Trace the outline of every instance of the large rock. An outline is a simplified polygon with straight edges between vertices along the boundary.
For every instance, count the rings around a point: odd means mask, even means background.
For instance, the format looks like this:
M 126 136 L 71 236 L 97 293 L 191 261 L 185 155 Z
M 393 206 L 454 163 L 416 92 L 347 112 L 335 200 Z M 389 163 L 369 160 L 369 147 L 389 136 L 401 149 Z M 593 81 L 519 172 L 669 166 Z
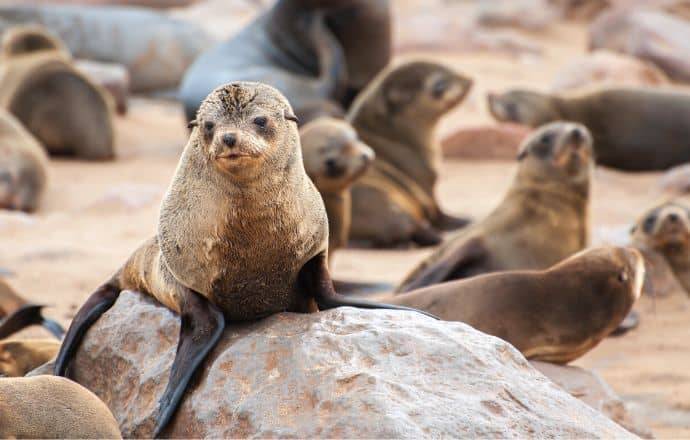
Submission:
M 597 373 L 574 366 L 566 366 L 532 360 L 531 364 L 538 370 L 570 394 L 579 399 L 591 407 L 601 412 L 630 431 L 644 438 L 654 438 L 653 433 L 645 426 L 640 425 L 629 413 L 623 401 Z
M 632 438 L 631 434 L 565 392 L 534 370 L 511 345 L 459 323 L 436 321 L 412 312 L 370 311 L 345 308 L 310 315 L 280 314 L 254 323 L 230 325 L 196 382 L 192 384 L 166 435 L 186 437 L 255 437 L 420 438 L 424 437 L 543 438 Z M 72 374 L 75 380 L 95 392 L 112 410 L 125 437 L 145 437 L 151 434 L 158 401 L 166 385 L 179 331 L 178 316 L 138 293 L 124 292 L 112 309 L 90 329 L 76 357 Z
M 0 19 L 5 26 L 20 23 L 38 23 L 45 26 L 65 42 L 74 57 L 121 64 L 127 68 L 130 76 L 130 87 L 133 92 L 146 92 L 176 88 L 187 68 L 198 55 L 211 44 L 211 39 L 202 29 L 192 23 L 170 17 L 161 13 L 141 8 L 131 8 L 115 6 L 95 6 L 89 7 L 66 5 L 40 6 L 0 6 Z

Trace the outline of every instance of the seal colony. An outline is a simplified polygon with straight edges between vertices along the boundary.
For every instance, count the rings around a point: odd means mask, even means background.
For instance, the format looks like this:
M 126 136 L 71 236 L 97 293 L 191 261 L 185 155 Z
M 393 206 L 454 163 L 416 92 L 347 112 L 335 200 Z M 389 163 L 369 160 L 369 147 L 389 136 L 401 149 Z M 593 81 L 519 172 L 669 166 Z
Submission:
M 318 192 L 304 170 L 296 120 L 290 104 L 276 89 L 260 83 L 240 82 L 220 86 L 205 99 L 191 125 L 193 129 L 161 207 L 157 235 L 143 244 L 114 276 L 92 294 L 76 315 L 66 335 L 55 364 L 55 375 L 64 376 L 85 332 L 116 300 L 122 290 L 129 289 L 147 293 L 181 316 L 181 331 L 168 385 L 160 401 L 159 418 L 153 436 L 159 436 L 179 405 L 189 380 L 221 336 L 227 321 L 253 320 L 284 311 L 308 313 L 345 305 L 367 308 L 412 309 L 341 297 L 334 291 L 327 264 L 328 226 L 324 205 Z

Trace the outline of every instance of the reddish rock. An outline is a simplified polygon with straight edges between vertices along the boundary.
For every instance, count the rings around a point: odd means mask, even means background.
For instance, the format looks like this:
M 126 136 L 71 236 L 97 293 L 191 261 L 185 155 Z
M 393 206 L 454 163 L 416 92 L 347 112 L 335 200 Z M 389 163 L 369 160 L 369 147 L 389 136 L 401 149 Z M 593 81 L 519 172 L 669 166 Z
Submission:
M 461 128 L 444 138 L 441 143 L 444 156 L 449 158 L 472 159 L 491 159 L 514 160 L 516 156 L 518 147 L 522 141 L 531 131 L 530 127 L 518 124 L 508 123 L 500 123 L 466 127 Z

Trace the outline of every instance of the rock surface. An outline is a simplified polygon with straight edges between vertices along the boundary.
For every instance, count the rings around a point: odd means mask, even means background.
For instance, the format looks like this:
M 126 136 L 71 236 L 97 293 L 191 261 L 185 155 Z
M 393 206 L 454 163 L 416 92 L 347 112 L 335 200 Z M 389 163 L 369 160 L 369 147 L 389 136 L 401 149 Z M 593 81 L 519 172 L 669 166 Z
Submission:
M 518 148 L 523 139 L 529 134 L 531 128 L 523 125 L 510 123 L 501 123 L 499 124 L 488 124 L 464 127 L 450 134 L 442 140 L 442 148 L 444 157 L 467 159 L 491 159 L 514 160 L 517 154 Z
M 281 437 L 420 438 L 424 437 L 521 438 L 634 438 L 630 433 L 563 391 L 532 368 L 516 350 L 503 341 L 478 332 L 463 324 L 436 321 L 415 313 L 387 311 L 367 311 L 345 308 L 310 315 L 280 314 L 255 323 L 230 326 L 189 391 L 165 436 L 191 437 Z M 138 293 L 124 292 L 114 306 L 90 329 L 76 357 L 71 373 L 74 379 L 96 393 L 112 410 L 125 437 L 143 437 L 151 435 L 158 399 L 165 388 L 180 326 L 177 316 Z
M 644 438 L 654 438 L 653 433 L 646 427 L 639 425 L 632 417 L 621 399 L 597 373 L 574 366 L 566 366 L 537 361 L 529 362 L 538 370 L 570 394 L 579 399 L 591 407 L 601 412 L 630 431 Z

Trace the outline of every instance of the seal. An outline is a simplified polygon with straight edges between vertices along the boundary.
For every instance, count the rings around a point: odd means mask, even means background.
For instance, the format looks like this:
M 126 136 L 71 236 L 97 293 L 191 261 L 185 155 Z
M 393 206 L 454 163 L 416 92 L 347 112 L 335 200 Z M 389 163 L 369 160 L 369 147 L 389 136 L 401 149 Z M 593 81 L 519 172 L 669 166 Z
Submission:
M 441 157 L 440 144 L 434 139 L 434 130 L 441 117 L 460 103 L 471 88 L 472 80 L 440 64 L 423 61 L 412 61 L 382 71 L 356 99 L 346 117 L 364 141 L 377 153 L 372 169 L 353 185 L 351 239 L 385 247 L 413 242 L 422 246 L 438 244 L 440 240 L 440 230 L 456 229 L 467 224 L 468 220 L 450 216 L 442 211 L 435 196 L 435 189 Z
M 690 161 L 690 127 L 687 123 L 687 116 L 690 112 L 690 93 L 674 90 L 623 88 L 604 88 L 575 95 L 550 94 L 520 89 L 512 90 L 502 94 L 488 94 L 488 106 L 496 120 L 523 123 L 534 127 L 556 120 L 569 120 L 582 123 L 589 128 L 595 141 L 594 148 L 597 162 L 602 165 L 628 171 L 639 171 L 662 170 Z
M 47 166 L 48 157 L 39 142 L 24 128 L 18 120 L 5 110 L 0 109 L 0 209 L 18 210 L 28 212 L 33 212 L 38 208 L 46 187 L 48 171 Z
M 326 24 L 324 10 L 338 5 L 342 0 L 328 2 L 324 1 L 280 0 L 268 11 L 257 18 L 237 34 L 200 55 L 186 72 L 180 87 L 179 96 L 184 105 L 186 116 L 192 119 L 204 98 L 219 85 L 232 81 L 257 81 L 272 85 L 287 97 L 300 121 L 305 123 L 319 116 L 342 116 L 344 111 L 339 103 L 347 88 L 347 66 L 342 48 Z
M 77 313 L 66 335 L 55 365 L 55 374 L 63 377 L 86 331 L 116 300 L 121 290 L 128 289 L 147 293 L 181 316 L 181 331 L 168 385 L 160 401 L 160 411 L 154 436 L 160 435 L 179 405 L 189 380 L 223 333 L 226 321 L 254 320 L 285 311 L 306 313 L 346 305 L 367 308 L 410 309 L 343 297 L 335 292 L 327 266 L 328 221 L 323 201 L 304 169 L 296 118 L 287 99 L 272 87 L 261 83 L 239 82 L 221 86 L 212 92 L 201 105 L 190 136 L 160 210 L 157 234 L 142 245 L 115 275 L 92 294 Z
M 75 68 L 69 55 L 57 38 L 41 28 L 34 26 L 27 26 L 9 30 L 3 35 L 0 62 L 0 105 L 14 115 L 32 135 L 36 137 L 50 154 L 73 156 L 83 159 L 103 160 L 114 158 L 114 140 L 111 103 L 106 92 L 89 80 Z
M 75 382 L 59 377 L 42 375 L 31 377 L 0 378 L 0 438 L 88 438 L 120 439 L 121 437 L 118 424 L 107 406 L 91 392 Z
M 5 281 L 0 278 L 0 339 L 5 338 L 30 325 L 41 325 L 58 339 L 64 334 L 64 330 L 60 324 L 53 320 L 43 317 L 42 312 L 44 305 L 30 303 L 16 293 Z
M 433 313 L 445 320 L 461 321 L 485 333 L 496 336 L 512 344 L 529 359 L 565 364 L 585 354 L 616 329 L 630 311 L 641 292 L 645 274 L 644 260 L 638 250 L 621 247 L 605 247 L 583 251 L 545 270 L 539 271 L 509 271 L 492 273 L 432 286 L 383 299 L 392 303 L 416 308 Z
M 52 339 L 10 339 L 0 341 L 0 376 L 13 377 L 21 377 L 38 367 L 53 359 L 57 354 L 61 345 L 59 341 Z
M 516 175 L 504 199 L 485 219 L 456 234 L 416 267 L 397 288 L 399 293 L 443 282 L 498 271 L 531 269 L 544 270 L 587 247 L 590 235 L 590 187 L 593 168 L 592 139 L 587 129 L 581 124 L 566 122 L 556 122 L 540 127 L 523 141 L 518 154 L 519 163 Z
M 631 230 L 632 245 L 638 249 L 645 258 L 651 276 L 654 293 L 664 296 L 674 291 L 681 291 L 690 296 L 690 208 L 678 202 L 670 201 L 650 209 L 641 216 Z

